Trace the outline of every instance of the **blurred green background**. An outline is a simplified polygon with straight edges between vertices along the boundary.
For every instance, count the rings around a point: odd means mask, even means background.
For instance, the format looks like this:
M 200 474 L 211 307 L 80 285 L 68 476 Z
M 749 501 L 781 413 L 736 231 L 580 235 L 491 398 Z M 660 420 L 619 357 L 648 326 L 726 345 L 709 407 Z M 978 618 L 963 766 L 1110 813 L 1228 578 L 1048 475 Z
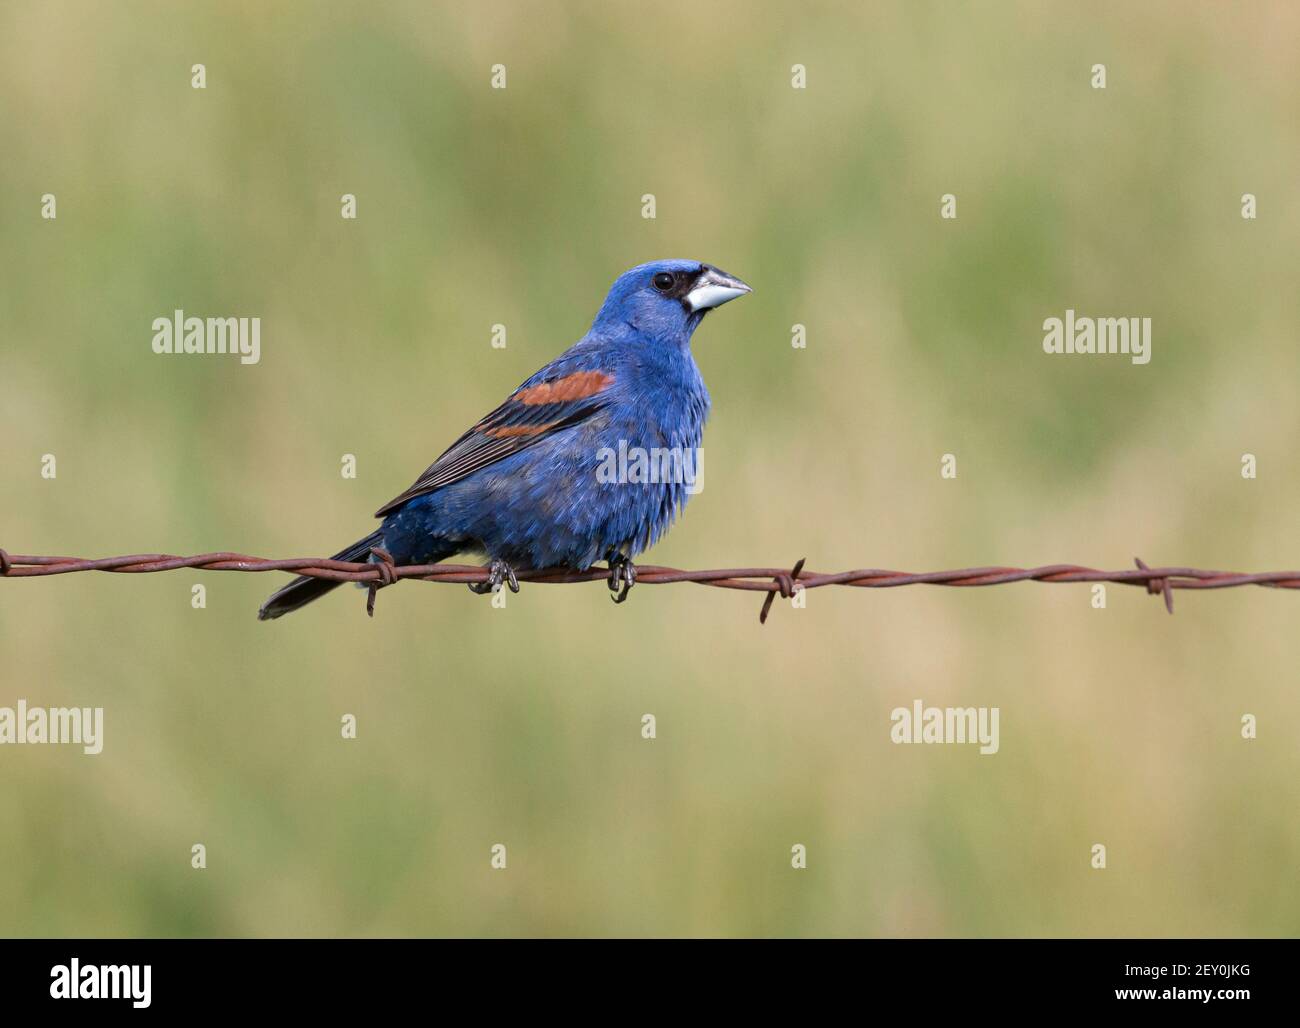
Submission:
M 371 529 L 371 516 L 468 425 L 583 332 L 616 274 L 652 257 L 700 257 L 744 277 L 757 291 L 707 320 L 693 348 L 713 396 L 704 490 L 648 560 L 687 568 L 794 562 L 819 570 L 1149 561 L 1256 571 L 1300 566 L 1298 440 L 1300 10 L 1281 4 L 660 3 L 329 4 L 10 2 L 0 8 L 0 544 L 15 553 L 246 552 L 271 556 L 324 555 Z M 253 617 L 281 575 L 76 576 L 0 584 L 0 702 L 105 707 L 104 754 L 67 747 L 0 747 L 0 933 L 7 935 L 1290 935 L 1300 927 L 1299 597 L 1261 589 L 1180 595 L 1175 618 L 1139 589 L 1110 588 L 1108 609 L 1092 610 L 1087 586 L 813 592 L 804 611 L 781 602 L 760 630 L 757 597 L 690 587 L 640 588 L 618 609 L 601 586 L 527 587 L 501 611 L 459 588 L 413 584 L 382 593 L 373 622 L 353 589 L 274 624 Z M 179 307 L 197 315 L 262 317 L 262 364 L 152 354 L 150 321 Z M 1041 322 L 1065 311 L 1154 319 L 1152 363 L 1044 356 Z M 889 712 L 913 701 L 1001 707 L 1001 750 L 891 745 Z M 508 845 L 508 871 L 490 870 L 492 844 Z M 958 196 L 958 219 L 939 219 L 940 195 Z M 339 218 L 341 194 L 358 196 L 358 220 Z M 1259 718 L 1259 739 L 1240 739 L 1241 714 Z M 57 221 L 40 219 L 41 194 L 57 195 Z M 944 452 L 958 456 L 958 479 L 939 479 Z M 208 870 L 190 869 L 193 843 L 208 846 Z M 1089 868 L 1092 844 L 1108 846 L 1108 869 Z M 1240 218 L 1244 192 L 1258 195 L 1258 220 Z M 339 738 L 344 713 L 358 716 L 359 739 Z M 793 844 L 808 846 L 808 870 L 789 868 Z M 1107 64 L 1108 89 L 1090 88 L 1092 64 Z M 342 454 L 358 455 L 358 479 L 340 477 Z M 640 738 L 642 714 L 657 715 L 658 739 Z M 807 325 L 807 350 L 790 348 L 792 324 Z M 657 195 L 657 219 L 641 218 L 641 194 Z M 1258 456 L 1258 480 L 1239 474 L 1245 452 Z M 207 65 L 207 89 L 190 88 L 193 63 Z M 492 324 L 508 326 L 507 348 L 490 348 Z M 792 64 L 807 66 L 807 90 L 791 89 Z M 39 476 L 44 453 L 57 455 L 57 480 Z M 193 583 L 207 585 L 207 609 L 191 609 Z

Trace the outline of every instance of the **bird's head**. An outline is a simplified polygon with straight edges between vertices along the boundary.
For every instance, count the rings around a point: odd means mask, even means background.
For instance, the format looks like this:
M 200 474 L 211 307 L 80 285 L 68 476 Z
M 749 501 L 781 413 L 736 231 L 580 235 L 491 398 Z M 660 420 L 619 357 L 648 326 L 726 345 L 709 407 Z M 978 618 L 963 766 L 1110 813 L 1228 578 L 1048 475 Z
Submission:
M 626 272 L 615 281 L 593 324 L 593 330 L 620 333 L 631 329 L 652 338 L 685 345 L 696 327 L 709 310 L 752 291 L 747 284 L 711 265 L 689 260 L 661 260 L 640 265 Z

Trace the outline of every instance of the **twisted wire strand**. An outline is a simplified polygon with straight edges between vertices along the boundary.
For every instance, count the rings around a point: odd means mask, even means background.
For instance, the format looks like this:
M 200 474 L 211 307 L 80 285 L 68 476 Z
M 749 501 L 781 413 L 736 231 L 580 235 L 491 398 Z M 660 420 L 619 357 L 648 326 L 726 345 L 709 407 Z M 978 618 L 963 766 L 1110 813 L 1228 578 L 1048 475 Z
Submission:
M 1146 587 L 1149 594 L 1162 595 L 1171 614 L 1173 590 L 1234 588 L 1248 585 L 1300 590 L 1300 570 L 1247 573 L 1180 567 L 1149 567 L 1139 558 L 1134 569 L 1110 571 L 1066 563 L 1027 568 L 991 566 L 918 573 L 866 568 L 827 573 L 805 570 L 802 558 L 792 568 L 750 567 L 690 570 L 643 564 L 636 567 L 636 583 L 650 585 L 683 583 L 766 593 L 760 620 L 765 621 L 775 596 L 790 598 L 796 591 L 833 586 L 861 588 L 892 588 L 914 585 L 981 587 L 1028 581 L 1051 583 L 1102 583 Z M 490 581 L 490 568 L 463 564 L 405 565 L 348 562 L 314 557 L 271 559 L 232 552 L 218 552 L 187 556 L 153 553 L 92 559 L 64 556 L 10 554 L 0 548 L 0 577 L 11 579 L 48 576 L 91 571 L 130 574 L 163 572 L 184 569 L 248 572 L 280 571 L 343 582 L 362 582 L 380 588 L 404 579 L 453 584 L 476 584 Z M 609 570 L 595 567 L 582 571 L 547 569 L 515 572 L 519 583 L 566 584 L 609 580 Z

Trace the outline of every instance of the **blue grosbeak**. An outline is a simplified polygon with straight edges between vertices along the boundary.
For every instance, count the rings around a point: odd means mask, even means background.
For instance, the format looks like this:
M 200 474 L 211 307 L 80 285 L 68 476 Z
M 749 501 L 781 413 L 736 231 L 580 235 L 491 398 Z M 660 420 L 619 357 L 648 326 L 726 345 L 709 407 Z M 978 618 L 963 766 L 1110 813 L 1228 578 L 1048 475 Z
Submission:
M 491 560 L 491 579 L 476 592 L 516 584 L 514 570 L 556 567 L 585 570 L 601 559 L 610 563 L 610 587 L 621 601 L 636 578 L 631 559 L 654 543 L 688 499 L 710 400 L 689 348 L 692 335 L 707 311 L 750 291 L 746 283 L 699 261 L 663 260 L 637 266 L 616 279 L 586 336 L 522 384 L 509 398 L 460 437 L 404 492 L 378 510 L 381 528 L 334 555 L 345 562 L 384 559 L 399 565 L 436 563 L 460 552 L 481 552 Z M 302 607 L 341 583 L 300 576 L 268 598 L 259 611 L 259 620 L 273 619 Z M 687 474 L 646 475 L 645 454 L 671 454 Z M 610 474 L 613 453 L 641 459 L 641 473 Z

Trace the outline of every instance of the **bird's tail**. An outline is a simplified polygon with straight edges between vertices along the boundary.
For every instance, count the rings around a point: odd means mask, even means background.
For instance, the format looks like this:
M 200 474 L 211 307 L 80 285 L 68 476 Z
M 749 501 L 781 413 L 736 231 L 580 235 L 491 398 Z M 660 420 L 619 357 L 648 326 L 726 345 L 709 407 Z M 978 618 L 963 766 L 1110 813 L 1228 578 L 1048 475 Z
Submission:
M 319 598 L 344 583 L 315 577 L 299 576 L 269 597 L 260 608 L 258 614 L 258 620 L 270 620 L 292 612 Z M 363 562 L 369 555 L 371 548 L 380 544 L 382 540 L 382 532 L 378 530 L 336 553 L 332 559 L 353 562 Z

